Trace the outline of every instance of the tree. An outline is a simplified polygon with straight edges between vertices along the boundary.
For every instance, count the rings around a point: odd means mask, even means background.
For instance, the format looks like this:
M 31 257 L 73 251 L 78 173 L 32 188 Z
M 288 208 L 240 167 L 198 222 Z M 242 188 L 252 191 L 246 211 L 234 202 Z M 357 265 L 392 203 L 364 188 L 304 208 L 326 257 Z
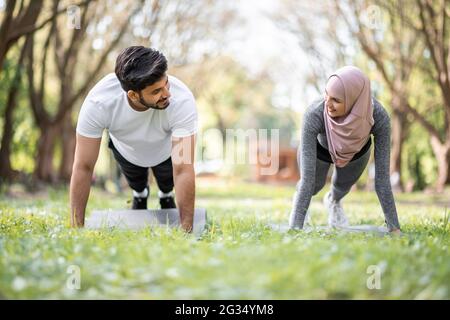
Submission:
M 44 27 L 53 20 L 55 16 L 67 11 L 67 7 L 55 11 L 41 22 L 37 23 L 43 8 L 43 0 L 20 1 L 20 5 L 17 7 L 17 0 L 8 0 L 6 6 L 1 22 L 0 29 L 0 71 L 8 52 L 21 37 L 34 33 Z M 82 8 L 88 1 L 83 1 L 75 5 Z
M 419 10 L 420 22 L 418 28 L 424 39 L 428 50 L 431 56 L 432 65 L 434 66 L 434 74 L 429 68 L 425 69 L 426 72 L 430 72 L 430 76 L 436 80 L 442 97 L 442 101 L 445 112 L 444 127 L 444 134 L 442 135 L 428 122 L 421 115 L 411 108 L 409 110 L 431 135 L 431 144 L 438 162 L 438 176 L 437 187 L 438 191 L 442 191 L 445 184 L 450 184 L 450 65 L 450 46 L 449 37 L 450 1 L 446 0 L 432 2 L 421 0 L 416 0 Z
M 224 2 L 206 1 L 172 1 L 150 0 L 137 2 L 129 0 L 110 6 L 106 3 L 94 3 L 94 1 L 87 1 L 85 8 L 80 11 L 80 29 L 66 30 L 61 26 L 65 20 L 54 18 L 50 27 L 36 37 L 33 43 L 37 48 L 30 47 L 28 54 L 28 78 L 30 99 L 34 117 L 41 134 L 38 145 L 37 162 L 35 178 L 45 181 L 68 180 L 71 174 L 75 142 L 75 132 L 73 114 L 76 110 L 75 105 L 83 98 L 99 76 L 103 67 L 110 66 L 108 58 L 117 54 L 113 49 L 123 43 L 127 46 L 131 44 L 156 45 L 158 49 L 168 53 L 170 62 L 179 65 L 192 59 L 189 48 L 193 47 L 196 41 L 202 41 L 211 19 L 211 12 L 218 13 L 217 8 L 224 8 Z M 54 170 L 55 147 L 61 145 L 61 158 L 59 171 Z M 50 80 L 57 83 L 57 93 L 49 94 L 53 90 L 46 85 Z M 106 24 L 110 29 L 100 34 L 95 34 L 96 30 L 100 29 Z M 82 65 L 87 72 L 77 75 L 76 69 Z M 100 44 L 104 49 L 92 51 L 93 47 Z M 56 1 L 52 11 L 56 11 L 60 1 Z M 125 16 L 122 12 L 131 12 Z M 45 35 L 43 39 L 38 37 Z
M 18 92 L 21 80 L 22 65 L 27 48 L 29 48 L 32 34 L 43 28 L 52 21 L 59 15 L 67 10 L 67 7 L 57 10 L 53 10 L 49 17 L 44 17 L 42 21 L 38 21 L 44 8 L 42 0 L 26 1 L 21 1 L 19 6 L 16 0 L 7 1 L 5 10 L 2 17 L 0 28 L 0 73 L 3 69 L 3 65 L 8 53 L 19 41 L 22 37 L 26 37 L 27 39 L 22 46 L 20 57 L 17 62 L 17 70 L 7 94 L 7 101 L 4 116 L 4 124 L 0 152 L 0 180 L 9 181 L 13 178 L 14 174 L 11 165 L 10 157 L 11 149 L 11 143 L 13 135 L 13 116 L 16 105 L 16 96 Z M 77 4 L 81 7 L 85 5 L 86 1 Z
M 25 1 L 21 1 L 20 6 L 16 8 L 17 0 L 8 0 L 0 28 L 0 67 L 2 66 L 8 52 L 11 47 L 24 35 L 36 30 L 36 23 L 44 2 L 40 0 L 29 1 L 27 5 L 25 5 Z
M 4 115 L 4 124 L 0 152 L 0 182 L 9 181 L 13 180 L 15 173 L 12 168 L 10 159 L 11 147 L 11 143 L 13 135 L 13 111 L 16 104 L 18 90 L 21 88 L 21 82 L 23 70 L 22 65 L 27 48 L 30 44 L 30 39 L 28 36 L 27 38 L 22 46 L 16 68 L 7 97 Z
M 71 112 L 76 102 L 85 95 L 92 85 L 105 64 L 108 56 L 112 49 L 118 45 L 130 24 L 131 19 L 139 12 L 142 2 L 130 4 L 124 10 L 131 10 L 129 15 L 121 18 L 115 17 L 115 32 L 110 31 L 111 37 L 101 52 L 89 57 L 90 61 L 84 61 L 86 65 L 81 67 L 81 57 L 83 50 L 90 53 L 94 39 L 87 40 L 87 29 L 106 13 L 106 4 L 102 5 L 87 0 L 85 6 L 80 11 L 80 29 L 74 28 L 68 31 L 61 26 L 64 22 L 55 15 L 46 33 L 42 48 L 37 53 L 35 49 L 36 41 L 32 42 L 27 51 L 27 69 L 30 103 L 35 121 L 41 133 L 38 145 L 35 176 L 38 180 L 52 182 L 61 179 L 66 180 L 70 179 L 75 143 L 75 130 L 72 123 Z M 46 84 L 50 78 L 58 83 L 55 105 L 46 106 L 48 101 L 47 97 Z M 54 169 L 54 157 L 55 147 L 59 137 L 61 139 L 62 151 L 62 159 L 59 172 Z M 54 74 L 49 73 L 48 66 L 50 59 L 55 63 L 51 66 L 56 70 Z M 57 12 L 60 1 L 56 0 L 53 7 L 53 12 Z M 89 72 L 77 73 L 77 68 L 82 68 Z M 53 59 L 48 58 L 48 54 L 53 54 Z M 38 36 L 32 35 L 33 41 Z M 37 75 L 36 70 L 40 71 Z
M 346 48 L 349 44 L 343 41 L 343 35 L 338 33 L 338 29 L 336 26 L 335 12 L 329 2 L 317 2 L 313 3 L 306 1 L 285 0 L 281 2 L 280 9 L 269 17 L 281 30 L 288 31 L 298 39 L 298 44 L 305 53 L 307 62 L 309 66 L 307 78 L 307 84 L 312 86 L 319 95 L 323 94 L 323 86 L 331 72 L 344 65 L 351 63 L 353 57 L 348 54 Z
M 409 123 L 407 115 L 404 111 L 411 93 L 408 84 L 415 64 L 422 54 L 423 48 L 414 31 L 409 30 L 406 25 L 406 14 L 414 8 L 406 1 L 376 1 L 380 6 L 371 7 L 366 2 L 362 3 L 352 0 L 347 2 L 347 7 L 341 2 L 335 0 L 334 4 L 337 12 L 359 44 L 361 48 L 368 58 L 373 61 L 384 82 L 389 90 L 391 101 L 390 105 L 392 109 L 392 132 L 391 137 L 392 141 L 391 158 L 391 174 L 395 174 L 399 177 L 393 187 L 403 190 L 403 185 L 401 177 L 402 167 L 402 155 L 403 143 L 408 135 Z M 381 6 L 385 8 L 389 14 L 387 21 L 383 21 Z M 368 19 L 377 19 L 378 21 L 368 21 Z M 371 13 L 374 17 L 368 17 Z
M 423 89 L 427 84 L 438 88 L 442 98 L 438 101 L 435 96 L 429 97 L 433 102 L 430 107 L 425 108 L 419 104 L 416 92 L 410 92 L 406 95 L 399 111 L 406 114 L 410 114 L 422 127 L 429 135 L 432 148 L 438 164 L 438 177 L 436 183 L 436 191 L 442 191 L 445 185 L 450 183 L 450 72 L 449 64 L 450 58 L 449 27 L 450 1 L 446 0 L 435 1 L 417 0 L 413 2 L 401 2 L 398 6 L 394 6 L 388 1 L 378 1 L 382 7 L 387 8 L 391 16 L 399 16 L 402 20 L 402 33 L 411 34 L 419 40 L 419 55 L 415 55 L 412 51 L 406 50 L 405 54 L 414 57 L 410 60 L 404 59 L 411 66 L 409 76 L 413 68 L 418 69 L 416 76 L 420 76 L 423 82 Z M 443 110 L 444 121 L 433 121 L 429 115 Z

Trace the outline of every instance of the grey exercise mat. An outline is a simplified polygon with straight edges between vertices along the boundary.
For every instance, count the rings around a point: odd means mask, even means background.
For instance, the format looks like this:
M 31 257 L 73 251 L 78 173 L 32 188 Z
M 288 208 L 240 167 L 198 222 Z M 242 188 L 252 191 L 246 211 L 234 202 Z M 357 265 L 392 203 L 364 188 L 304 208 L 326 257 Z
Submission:
M 93 211 L 90 217 L 86 219 L 85 227 L 91 229 L 95 229 L 112 227 L 116 227 L 122 229 L 132 229 L 137 230 L 149 226 L 161 226 L 178 227 L 180 224 L 178 209 L 141 210 L 135 210 L 128 209 L 124 210 L 113 210 Z M 194 218 L 193 233 L 198 236 L 202 233 L 205 228 L 206 222 L 206 209 L 202 208 L 195 209 Z
M 389 232 L 387 228 L 382 226 L 366 225 L 353 225 L 355 226 L 342 227 L 334 229 L 327 226 L 305 226 L 304 229 L 306 231 L 334 231 L 351 232 L 364 233 L 362 232 L 369 233 L 374 233 L 382 235 L 384 234 L 388 234 Z M 275 231 L 281 232 L 285 232 L 289 231 L 289 226 L 286 224 L 281 223 L 281 224 L 274 223 L 270 223 L 269 226 Z

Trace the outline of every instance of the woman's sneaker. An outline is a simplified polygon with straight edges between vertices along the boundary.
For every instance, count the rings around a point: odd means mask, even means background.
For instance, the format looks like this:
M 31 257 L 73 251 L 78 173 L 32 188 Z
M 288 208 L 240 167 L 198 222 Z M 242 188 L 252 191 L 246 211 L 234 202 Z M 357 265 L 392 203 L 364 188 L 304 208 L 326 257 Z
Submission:
M 328 223 L 330 227 L 336 228 L 343 227 L 347 227 L 349 224 L 348 220 L 342 207 L 340 201 L 338 201 L 332 200 L 331 196 L 331 192 L 328 192 L 324 197 L 323 202 L 328 212 Z

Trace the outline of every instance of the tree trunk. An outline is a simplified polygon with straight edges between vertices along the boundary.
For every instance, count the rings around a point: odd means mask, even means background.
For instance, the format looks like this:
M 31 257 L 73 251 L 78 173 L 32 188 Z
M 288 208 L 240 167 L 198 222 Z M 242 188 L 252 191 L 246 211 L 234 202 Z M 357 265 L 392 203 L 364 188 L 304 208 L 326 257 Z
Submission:
M 450 141 L 447 141 L 446 144 L 442 144 L 434 135 L 431 139 L 431 145 L 434 153 L 438 162 L 438 178 L 436 184 L 436 191 L 441 192 L 443 191 L 447 182 L 450 178 Z
M 60 132 L 60 126 L 56 124 L 52 123 L 48 123 L 40 126 L 40 132 L 41 130 L 40 140 L 38 144 L 36 166 L 34 174 L 37 179 L 41 181 L 50 182 L 56 182 L 57 178 L 57 174 L 54 169 L 53 162 L 54 151 L 57 137 Z
M 74 158 L 76 139 L 75 129 L 72 123 L 71 112 L 68 112 L 63 120 L 63 124 L 61 128 L 62 150 L 62 157 L 61 162 L 59 168 L 59 180 L 65 181 L 69 181 L 71 176 Z
M 450 151 L 447 155 L 447 160 L 448 166 L 447 171 L 449 174 L 447 176 L 447 181 L 445 182 L 448 186 L 450 183 Z
M 12 0 L 7 2 L 6 8 L 3 13 L 2 21 L 0 27 L 0 72 L 1 72 L 4 61 L 9 48 L 10 44 L 8 40 L 11 27 L 12 23 L 14 20 L 14 16 L 13 16 L 17 0 Z
M 11 149 L 11 144 L 13 136 L 13 118 L 12 120 L 13 113 L 13 109 L 16 102 L 9 100 L 5 110 L 4 125 L 0 151 L 0 182 L 9 182 L 13 179 L 14 175 L 11 165 L 10 157 Z M 12 93 L 10 91 L 10 96 Z
M 20 56 L 16 68 L 15 74 L 10 86 L 8 94 L 4 116 L 4 124 L 0 152 L 0 182 L 11 182 L 14 178 L 16 172 L 12 169 L 10 158 L 11 150 L 11 145 L 13 138 L 13 113 L 17 100 L 17 95 L 21 82 L 21 74 L 22 70 L 21 66 L 29 43 L 27 39 L 22 47 Z

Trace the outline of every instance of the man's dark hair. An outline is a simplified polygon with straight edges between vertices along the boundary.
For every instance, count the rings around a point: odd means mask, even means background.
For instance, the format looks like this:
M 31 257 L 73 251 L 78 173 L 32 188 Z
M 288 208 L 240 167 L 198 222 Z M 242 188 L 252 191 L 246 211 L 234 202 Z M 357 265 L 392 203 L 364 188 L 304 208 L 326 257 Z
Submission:
M 125 91 L 132 90 L 137 92 L 158 81 L 162 78 L 167 70 L 167 60 L 163 54 L 156 50 L 141 46 L 132 46 L 123 50 L 116 59 L 115 73 L 122 87 Z

